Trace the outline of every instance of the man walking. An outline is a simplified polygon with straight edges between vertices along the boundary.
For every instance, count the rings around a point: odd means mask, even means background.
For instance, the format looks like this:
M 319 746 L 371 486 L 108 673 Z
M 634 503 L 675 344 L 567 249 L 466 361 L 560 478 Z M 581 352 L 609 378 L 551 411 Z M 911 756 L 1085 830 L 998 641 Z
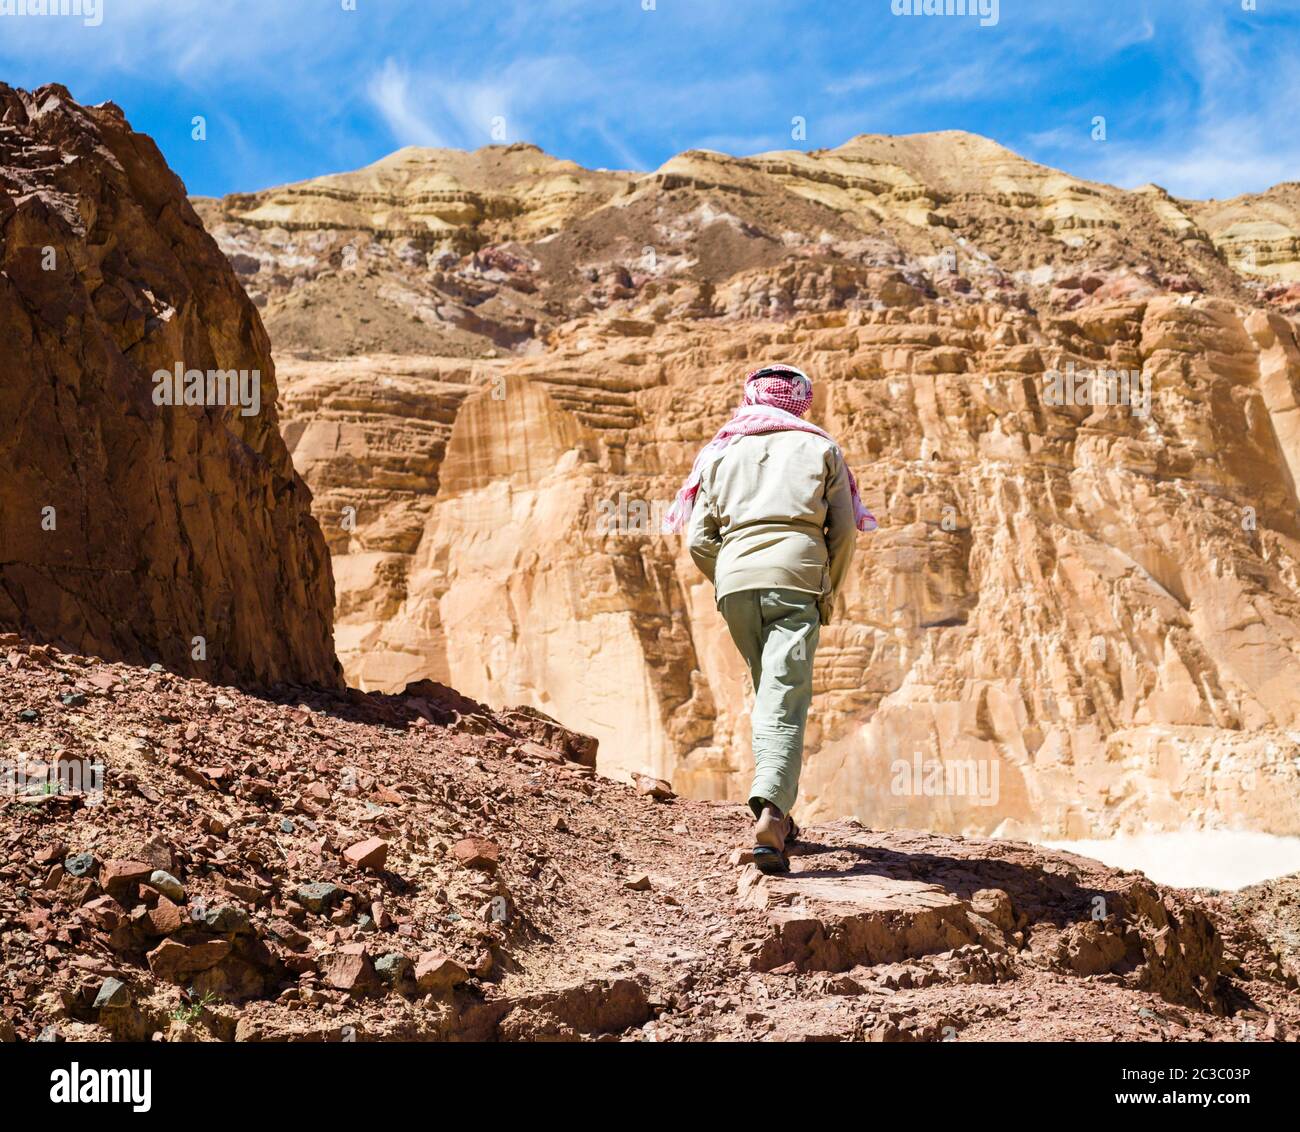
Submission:
M 755 771 L 748 801 L 755 816 L 754 861 L 765 872 L 788 872 L 787 847 L 798 833 L 790 814 L 797 796 L 806 720 L 812 694 L 812 666 L 821 626 L 827 623 L 852 556 L 856 531 L 876 530 L 876 521 L 861 503 L 856 482 L 833 438 L 803 418 L 812 404 L 812 381 L 805 373 L 789 365 L 768 365 L 746 376 L 742 404 L 698 457 L 664 524 L 666 532 L 687 529 L 691 558 L 714 585 L 717 602 L 733 640 L 750 670 L 756 694 L 751 720 Z

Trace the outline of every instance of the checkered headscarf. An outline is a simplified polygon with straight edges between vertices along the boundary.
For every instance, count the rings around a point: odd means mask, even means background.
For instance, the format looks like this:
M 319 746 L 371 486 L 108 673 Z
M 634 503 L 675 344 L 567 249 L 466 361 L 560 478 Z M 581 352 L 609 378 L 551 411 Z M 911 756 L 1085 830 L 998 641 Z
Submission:
M 804 416 L 812 404 L 812 381 L 806 374 L 794 367 L 781 364 L 763 366 L 751 372 L 745 378 L 743 401 L 745 405 L 767 405 L 777 407 L 800 417 Z

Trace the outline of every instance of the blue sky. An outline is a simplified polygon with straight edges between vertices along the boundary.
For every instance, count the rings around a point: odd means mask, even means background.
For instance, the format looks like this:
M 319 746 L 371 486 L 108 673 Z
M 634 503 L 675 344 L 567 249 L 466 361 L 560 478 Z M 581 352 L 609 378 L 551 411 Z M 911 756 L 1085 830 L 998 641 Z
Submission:
M 1181 196 L 1222 197 L 1300 178 L 1300 0 L 999 0 L 996 23 L 982 27 L 978 16 L 895 15 L 906 0 L 728 0 L 169 0 L 101 0 L 98 27 L 71 16 L 0 15 L 0 79 L 23 88 L 59 80 L 82 102 L 116 101 L 137 128 L 153 135 L 191 192 L 213 194 L 253 189 L 364 165 L 407 143 L 475 148 L 491 142 L 494 120 L 508 141 L 525 140 L 591 167 L 651 169 L 684 148 L 707 147 L 734 153 L 835 146 L 857 133 L 901 133 L 954 128 L 984 133 L 1034 160 L 1128 188 L 1152 180 Z M 207 117 L 207 141 L 191 140 L 192 116 Z M 791 119 L 806 120 L 806 139 L 792 140 Z M 1106 118 L 1106 140 L 1092 138 L 1095 116 Z

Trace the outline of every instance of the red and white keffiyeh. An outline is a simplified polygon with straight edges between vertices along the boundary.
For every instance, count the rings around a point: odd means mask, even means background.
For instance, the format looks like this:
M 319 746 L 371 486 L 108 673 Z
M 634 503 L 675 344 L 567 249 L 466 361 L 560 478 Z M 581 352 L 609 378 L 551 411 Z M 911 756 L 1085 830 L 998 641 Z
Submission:
M 812 405 L 812 381 L 803 371 L 787 365 L 769 365 L 753 371 L 746 377 L 742 404 L 708 444 L 697 454 L 691 471 L 662 523 L 664 534 L 682 531 L 688 523 L 704 470 L 739 437 L 784 430 L 806 431 L 833 440 L 826 432 L 801 417 Z M 877 529 L 877 521 L 862 503 L 855 477 L 846 464 L 857 529 L 865 532 Z

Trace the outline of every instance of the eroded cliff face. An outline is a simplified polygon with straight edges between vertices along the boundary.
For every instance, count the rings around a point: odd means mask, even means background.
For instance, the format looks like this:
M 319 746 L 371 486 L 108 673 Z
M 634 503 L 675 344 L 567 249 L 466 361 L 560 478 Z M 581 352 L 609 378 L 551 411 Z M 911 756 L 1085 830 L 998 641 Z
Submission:
M 862 539 L 836 622 L 823 631 L 802 805 L 812 815 L 855 813 L 865 821 L 1070 837 L 1192 822 L 1295 832 L 1300 695 L 1294 676 L 1300 628 L 1294 479 L 1300 353 L 1289 321 L 1219 300 L 1167 297 L 1042 320 L 1012 309 L 920 310 L 807 316 L 786 324 L 697 329 L 662 326 L 631 339 L 594 325 L 572 327 L 546 358 L 516 361 L 465 397 L 448 439 L 435 490 L 367 517 L 336 556 L 342 579 L 362 575 L 368 608 L 344 609 L 339 620 L 344 663 L 382 688 L 427 674 L 492 700 L 532 703 L 599 736 L 606 768 L 655 771 L 695 796 L 737 797 L 748 780 L 746 678 L 711 596 L 677 539 L 657 534 L 657 519 L 698 446 L 728 412 L 745 361 L 778 352 L 819 377 L 814 417 L 841 440 L 883 529 Z M 1069 364 L 1137 373 L 1149 386 L 1151 408 L 1046 404 L 1043 372 Z M 409 550 L 374 548 L 393 512 L 424 524 Z M 355 496 L 335 485 L 331 497 L 338 512 Z M 572 409 L 605 401 L 622 408 L 597 414 Z M 289 405 L 297 413 L 299 380 L 291 368 Z M 324 465 L 347 466 L 356 450 Z M 389 575 L 369 567 L 381 553 Z
M 334 337 L 329 310 L 312 314 L 335 357 L 284 356 L 287 434 L 330 541 L 341 595 L 337 640 L 349 676 L 366 687 L 393 690 L 426 675 L 492 703 L 528 703 L 599 737 L 604 770 L 655 772 L 694 797 L 741 797 L 748 781 L 747 678 L 704 583 L 676 539 L 658 535 L 658 520 L 698 449 L 736 403 L 744 370 L 764 359 L 795 362 L 818 379 L 813 418 L 840 438 L 883 529 L 863 538 L 837 621 L 823 632 L 800 808 L 809 817 L 855 814 L 866 822 L 1068 838 L 1150 828 L 1228 825 L 1294 834 L 1299 824 L 1295 461 L 1300 360 L 1290 310 L 1285 237 L 1265 249 L 1250 217 L 1289 224 L 1279 194 L 1212 206 L 1081 182 L 966 134 L 861 139 L 815 154 L 682 154 L 651 175 L 585 180 L 543 208 L 552 158 L 519 146 L 445 158 L 409 152 L 383 175 L 386 207 L 402 201 L 421 159 L 474 195 L 534 175 L 514 206 L 473 209 L 452 225 L 390 231 L 353 200 L 345 217 L 312 205 L 317 183 L 202 205 L 224 248 L 245 267 L 274 326 L 334 295 L 351 314 L 386 326 L 398 291 L 461 295 L 408 320 L 442 358 L 416 357 L 399 336 L 384 354 Z M 1124 382 L 1107 405 L 1060 393 L 1050 373 Z M 353 266 L 327 261 L 345 240 Z
M 310 493 L 294 469 L 278 429 L 271 347 L 259 316 L 151 140 L 132 131 L 117 106 L 79 107 L 62 87 L 48 86 L 29 94 L 0 85 L 0 415 L 6 423 L 0 435 L 0 626 L 103 657 L 162 663 L 174 670 L 222 682 L 336 684 L 341 677 L 331 641 L 332 585 L 326 546 L 310 510 Z M 242 404 L 156 404 L 154 372 L 181 370 L 246 372 Z

